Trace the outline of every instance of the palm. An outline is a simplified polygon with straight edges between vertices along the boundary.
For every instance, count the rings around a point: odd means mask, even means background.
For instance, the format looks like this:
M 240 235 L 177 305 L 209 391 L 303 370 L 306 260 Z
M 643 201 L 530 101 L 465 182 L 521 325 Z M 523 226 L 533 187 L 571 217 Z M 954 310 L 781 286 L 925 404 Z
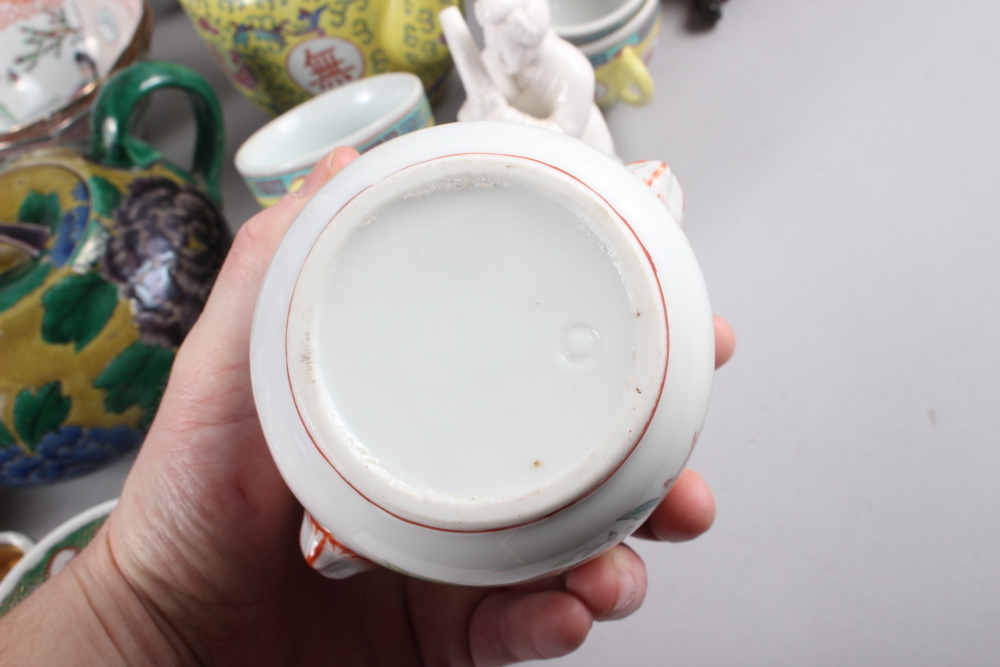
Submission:
M 247 367 L 240 365 L 212 373 L 198 373 L 197 380 L 183 388 L 175 383 L 123 493 L 123 502 L 110 523 L 110 539 L 120 567 L 132 584 L 144 593 L 194 652 L 214 654 L 219 662 L 266 665 L 297 663 L 307 658 L 338 656 L 338 664 L 398 665 L 430 663 L 471 664 L 470 622 L 483 599 L 491 595 L 503 599 L 519 593 L 447 586 L 407 579 L 382 568 L 341 582 L 324 579 L 306 565 L 296 545 L 302 510 L 288 490 L 270 459 L 253 407 Z M 175 377 L 186 377 L 185 368 L 205 367 L 190 344 L 179 357 Z M 565 606 L 571 600 L 558 599 L 539 602 Z
M 123 493 L 122 503 L 111 519 L 109 537 L 119 565 L 132 584 L 144 592 L 193 651 L 214 654 L 242 664 L 291 664 L 311 654 L 354 655 L 365 646 L 384 648 L 386 641 L 370 642 L 362 608 L 379 597 L 386 629 L 406 629 L 407 618 L 400 612 L 403 597 L 402 577 L 379 571 L 345 582 L 326 581 L 306 565 L 296 545 L 302 511 L 280 477 L 269 456 L 253 406 L 246 363 L 219 368 L 209 362 L 210 372 L 186 374 L 185 369 L 207 368 L 198 340 L 203 328 L 196 329 L 178 358 L 174 378 L 195 378 L 182 386 L 175 380 Z M 405 653 L 384 657 L 383 662 L 406 665 Z M 331 626 L 341 626 L 343 631 L 329 632 Z

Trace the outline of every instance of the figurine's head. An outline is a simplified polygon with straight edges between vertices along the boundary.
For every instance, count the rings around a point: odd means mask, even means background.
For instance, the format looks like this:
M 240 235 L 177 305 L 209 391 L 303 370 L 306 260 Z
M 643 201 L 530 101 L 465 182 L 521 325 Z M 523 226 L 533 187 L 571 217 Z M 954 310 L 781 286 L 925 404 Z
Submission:
M 487 46 L 496 50 L 501 64 L 507 74 L 515 74 L 533 61 L 535 56 L 535 48 L 540 44 L 550 25 L 550 14 L 547 0 L 477 0 L 474 5 L 475 16 L 483 28 L 485 42 Z

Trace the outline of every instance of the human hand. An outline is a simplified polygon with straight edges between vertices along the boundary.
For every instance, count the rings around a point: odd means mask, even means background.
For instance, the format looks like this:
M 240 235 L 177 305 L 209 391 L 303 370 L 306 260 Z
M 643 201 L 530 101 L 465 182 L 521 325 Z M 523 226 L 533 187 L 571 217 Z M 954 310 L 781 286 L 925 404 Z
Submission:
M 319 187 L 358 155 L 351 149 L 339 148 L 319 163 L 299 190 L 247 222 L 238 234 L 201 318 L 180 349 L 160 409 L 122 492 L 121 501 L 89 548 L 0 622 L 0 663 L 19 664 L 284 664 L 444 665 L 489 667 L 566 654 L 581 645 L 594 621 L 623 618 L 637 609 L 645 596 L 646 571 L 639 557 L 623 544 L 563 575 L 525 585 L 492 590 L 450 586 L 411 579 L 381 568 L 344 580 L 326 580 L 307 566 L 297 546 L 302 510 L 279 475 L 263 439 L 251 392 L 248 349 L 256 295 L 269 261 L 289 224 Z M 640 536 L 664 540 L 689 540 L 708 529 L 715 515 L 711 492 L 698 473 L 687 471 L 639 531 Z M 717 364 L 732 354 L 734 339 L 727 324 L 716 320 Z

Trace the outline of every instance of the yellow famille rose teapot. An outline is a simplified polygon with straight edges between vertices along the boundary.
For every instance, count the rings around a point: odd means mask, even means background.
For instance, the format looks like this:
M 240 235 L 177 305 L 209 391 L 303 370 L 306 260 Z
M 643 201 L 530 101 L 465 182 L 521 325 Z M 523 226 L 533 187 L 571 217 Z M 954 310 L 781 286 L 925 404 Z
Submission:
M 389 71 L 407 71 L 419 75 L 432 102 L 441 94 L 451 62 L 437 18 L 439 10 L 454 4 L 461 5 L 461 0 L 179 0 L 219 64 L 235 86 L 260 108 L 271 115 L 278 115 L 317 94 L 362 77 Z

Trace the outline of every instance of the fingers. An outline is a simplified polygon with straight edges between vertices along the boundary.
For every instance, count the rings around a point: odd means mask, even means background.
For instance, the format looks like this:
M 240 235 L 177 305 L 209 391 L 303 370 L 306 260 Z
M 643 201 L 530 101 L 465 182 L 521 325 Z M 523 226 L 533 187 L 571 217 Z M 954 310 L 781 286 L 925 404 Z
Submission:
M 713 316 L 714 320 L 715 342 L 715 367 L 718 368 L 725 364 L 732 356 L 735 349 L 736 341 L 734 332 L 730 325 L 723 319 L 717 316 Z
M 244 224 L 237 235 L 202 314 L 186 340 L 178 356 L 173 377 L 181 376 L 180 370 L 196 371 L 186 375 L 197 385 L 186 391 L 197 403 L 199 390 L 204 390 L 213 376 L 228 386 L 225 376 L 230 371 L 244 372 L 247 363 L 251 324 L 258 291 L 272 256 L 291 223 L 317 190 L 359 154 L 352 148 L 338 147 L 315 166 L 298 191 L 287 195 L 274 205 L 260 212 Z
M 640 607 L 645 597 L 647 586 L 646 569 L 641 559 L 628 547 L 620 545 L 567 573 L 562 586 L 558 577 L 547 578 L 540 584 L 522 586 L 485 597 L 473 612 L 469 627 L 470 651 L 475 667 L 495 667 L 528 660 L 547 659 L 565 655 L 577 649 L 585 640 L 593 621 L 617 620 L 628 616 Z
M 685 470 L 644 524 L 634 533 L 636 537 L 674 542 L 694 539 L 709 529 L 714 521 L 716 510 L 714 497 L 710 488 L 703 478 L 694 470 Z M 715 367 L 719 368 L 731 358 L 735 350 L 736 340 L 734 332 L 728 322 L 717 316 L 713 316 L 715 336 Z
M 647 583 L 645 566 L 637 554 L 625 545 L 618 546 L 572 570 L 566 576 L 566 590 L 581 600 L 597 621 L 623 619 L 638 609 L 645 598 Z
M 471 656 L 476 667 L 497 667 L 527 660 L 552 658 L 565 655 L 577 649 L 585 640 L 593 621 L 593 616 L 582 601 L 574 595 L 559 591 L 526 592 L 510 591 L 487 596 L 477 607 L 470 620 L 469 635 Z
M 334 175 L 359 156 L 358 152 L 352 147 L 341 146 L 336 148 L 325 156 L 312 170 L 297 190 L 291 194 L 292 199 L 307 200 Z
M 205 316 L 214 316 L 225 321 L 227 325 L 224 329 L 232 329 L 234 323 L 249 325 L 258 290 L 271 258 L 289 226 L 317 190 L 359 154 L 352 148 L 340 146 L 322 159 L 313 169 L 298 190 L 285 196 L 275 205 L 257 214 L 243 225 L 239 232 L 213 291 L 213 296 L 220 294 L 219 299 L 210 299 Z
M 716 510 L 714 497 L 710 488 L 701 475 L 690 469 L 683 472 L 666 496 L 652 513 L 645 523 L 633 535 L 642 538 L 676 542 L 694 539 L 709 529 L 714 521 Z

